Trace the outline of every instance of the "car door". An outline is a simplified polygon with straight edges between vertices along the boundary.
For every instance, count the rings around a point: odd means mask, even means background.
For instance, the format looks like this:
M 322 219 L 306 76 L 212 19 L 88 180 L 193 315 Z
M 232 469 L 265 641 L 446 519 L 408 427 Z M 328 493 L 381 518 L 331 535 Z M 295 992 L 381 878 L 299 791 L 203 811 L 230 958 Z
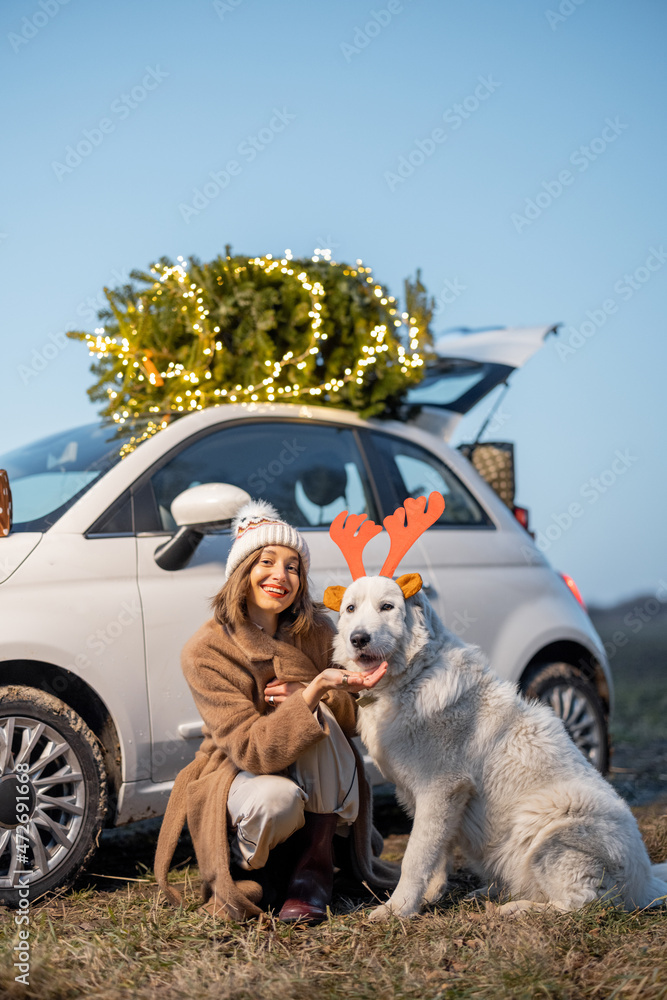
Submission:
M 355 429 L 330 423 L 295 420 L 276 421 L 257 418 L 239 422 L 226 422 L 183 444 L 145 478 L 142 503 L 153 510 L 154 529 L 138 533 L 138 576 L 144 617 L 148 692 L 153 748 L 152 776 L 154 781 L 170 780 L 194 755 L 201 735 L 201 721 L 180 668 L 180 651 L 187 640 L 210 616 L 210 602 L 225 580 L 225 564 L 231 543 L 231 530 L 205 535 L 187 567 L 176 571 L 162 570 L 155 562 L 155 551 L 176 528 L 170 513 L 171 503 L 184 489 L 206 482 L 227 482 L 243 488 L 254 498 L 272 502 L 280 516 L 304 532 L 311 551 L 311 591 L 320 600 L 327 584 L 349 583 L 350 577 L 341 553 L 328 537 L 329 524 L 340 510 L 367 514 L 377 521 L 377 504 Z M 375 561 L 383 559 L 380 547 Z
M 490 657 L 504 620 L 517 602 L 513 573 L 522 574 L 528 571 L 524 560 L 513 559 L 512 552 L 517 546 L 508 545 L 508 533 L 498 529 L 489 515 L 456 473 L 440 456 L 417 443 L 401 436 L 375 430 L 364 433 L 363 438 L 376 479 L 381 485 L 383 507 L 391 511 L 408 497 L 427 496 L 435 489 L 445 497 L 445 509 L 439 520 L 407 555 L 400 568 L 401 573 L 417 569 L 420 561 L 429 570 L 425 590 L 447 628 L 467 642 L 480 645 Z

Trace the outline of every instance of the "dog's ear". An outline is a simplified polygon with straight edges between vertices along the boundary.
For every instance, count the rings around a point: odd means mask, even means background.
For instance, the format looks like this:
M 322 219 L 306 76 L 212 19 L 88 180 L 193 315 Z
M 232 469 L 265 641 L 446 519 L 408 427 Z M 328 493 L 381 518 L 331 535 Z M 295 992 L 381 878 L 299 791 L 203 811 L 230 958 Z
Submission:
M 346 588 L 342 586 L 330 586 L 324 591 L 323 602 L 329 610 L 339 611 Z
M 397 578 L 395 582 L 397 583 L 406 599 L 415 595 L 422 588 L 423 584 L 421 576 L 417 573 L 405 574 Z

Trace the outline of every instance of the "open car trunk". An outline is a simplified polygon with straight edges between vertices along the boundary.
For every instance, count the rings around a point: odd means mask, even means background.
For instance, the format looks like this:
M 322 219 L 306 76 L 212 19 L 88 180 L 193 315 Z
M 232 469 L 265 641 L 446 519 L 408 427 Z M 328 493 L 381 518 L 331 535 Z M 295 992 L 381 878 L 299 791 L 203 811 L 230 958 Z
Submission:
M 506 384 L 511 373 L 522 367 L 542 346 L 547 336 L 558 331 L 556 324 L 549 326 L 489 329 L 475 332 L 444 335 L 437 339 L 434 346 L 437 358 L 427 362 L 424 379 L 407 394 L 408 421 L 448 441 L 460 419 L 500 384 Z M 514 445 L 509 442 L 476 442 L 458 447 L 509 508 L 515 511 Z

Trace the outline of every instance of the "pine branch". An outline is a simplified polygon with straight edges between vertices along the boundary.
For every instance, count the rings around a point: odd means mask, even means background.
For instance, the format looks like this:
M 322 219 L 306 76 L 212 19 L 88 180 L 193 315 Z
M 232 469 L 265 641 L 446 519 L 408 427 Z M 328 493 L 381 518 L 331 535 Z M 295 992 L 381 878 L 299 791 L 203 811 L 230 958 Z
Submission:
M 226 402 L 295 401 L 347 407 L 367 416 L 396 411 L 409 386 L 422 379 L 423 351 L 431 344 L 430 323 L 434 306 L 417 271 L 415 280 L 405 279 L 405 295 L 409 322 L 401 324 L 398 305 L 385 287 L 372 278 L 369 268 L 322 260 L 232 256 L 229 249 L 207 264 L 194 257 L 187 263 L 163 257 L 148 270 L 132 270 L 130 285 L 104 290 L 108 305 L 97 313 L 101 326 L 93 333 L 69 330 L 68 337 L 85 341 L 96 359 L 90 369 L 96 380 L 88 391 L 92 399 L 106 403 L 100 413 L 120 424 L 153 415 L 156 428 L 162 416 Z

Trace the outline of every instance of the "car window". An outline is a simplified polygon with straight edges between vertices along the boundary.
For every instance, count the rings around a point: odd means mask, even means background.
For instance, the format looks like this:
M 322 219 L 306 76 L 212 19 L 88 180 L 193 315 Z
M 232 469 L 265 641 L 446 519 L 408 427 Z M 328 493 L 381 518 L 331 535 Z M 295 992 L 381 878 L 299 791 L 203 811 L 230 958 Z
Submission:
M 95 423 L 55 434 L 25 445 L 0 457 L 0 468 L 7 469 L 13 501 L 13 532 L 26 531 L 45 531 L 100 477 L 121 460 L 121 448 L 127 439 L 116 426 L 103 423 Z
M 488 525 L 490 521 L 481 507 L 455 474 L 436 456 L 421 447 L 401 438 L 373 431 L 370 436 L 375 455 L 381 460 L 392 495 L 392 503 L 397 507 L 408 497 L 428 496 L 434 489 L 445 497 L 445 509 L 437 523 L 441 525 Z
M 300 528 L 327 527 L 339 512 L 366 513 L 375 520 L 376 513 L 368 480 L 353 430 L 328 425 L 253 421 L 242 425 L 228 426 L 196 441 L 182 450 L 153 475 L 152 484 L 163 530 L 173 530 L 175 526 L 170 510 L 173 500 L 186 488 L 208 482 L 230 483 L 244 489 L 255 499 L 265 499 L 274 505 L 283 519 Z

